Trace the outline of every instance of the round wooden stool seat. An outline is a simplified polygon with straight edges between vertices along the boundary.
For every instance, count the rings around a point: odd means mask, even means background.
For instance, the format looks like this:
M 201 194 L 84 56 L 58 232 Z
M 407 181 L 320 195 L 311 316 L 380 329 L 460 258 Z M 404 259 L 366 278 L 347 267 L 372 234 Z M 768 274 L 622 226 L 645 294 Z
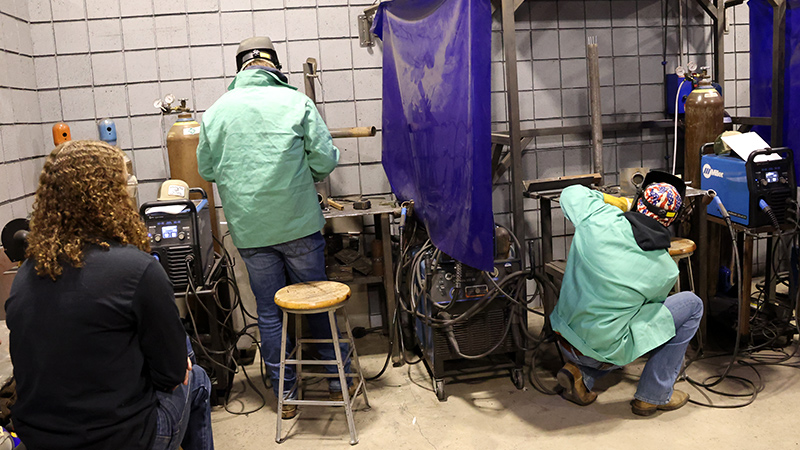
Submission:
M 350 297 L 351 293 L 350 287 L 342 283 L 330 281 L 316 281 L 299 283 L 283 287 L 275 295 L 275 301 L 276 305 L 285 310 L 313 310 L 333 307 L 344 302 Z
M 696 244 L 692 240 L 684 238 L 672 238 L 671 240 L 669 249 L 668 249 L 670 256 L 675 257 L 685 255 L 691 255 L 696 249 Z

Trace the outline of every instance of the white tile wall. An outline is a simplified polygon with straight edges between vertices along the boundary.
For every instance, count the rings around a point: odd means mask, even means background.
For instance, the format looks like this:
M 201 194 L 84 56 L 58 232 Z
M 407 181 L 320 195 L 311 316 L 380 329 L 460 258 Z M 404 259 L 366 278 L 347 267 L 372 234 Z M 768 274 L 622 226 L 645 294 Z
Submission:
M 91 60 L 89 54 L 76 54 L 78 55 L 57 56 L 56 59 L 59 83 L 60 87 L 86 86 L 91 85 L 92 80 Z
M 106 20 L 91 20 L 88 24 L 90 48 L 92 52 L 105 51 L 114 51 L 122 49 L 122 30 L 120 20 L 110 19 Z
M 56 50 L 58 54 L 88 53 L 89 49 L 88 34 L 86 22 L 80 21 L 74 22 L 61 22 L 53 24 L 55 37 Z
M 188 39 L 187 22 L 186 17 L 182 15 L 176 16 L 155 16 L 155 26 L 156 38 L 159 47 L 185 47 L 188 43 Z M 176 4 L 172 2 L 160 2 L 156 5 L 163 4 L 165 5 Z
M 155 50 L 143 50 L 141 51 L 135 51 L 125 52 L 125 68 L 128 82 L 136 82 L 158 80 L 157 58 Z
M 189 71 L 186 70 L 189 59 L 189 49 L 184 47 L 180 48 L 161 49 L 157 50 L 159 75 L 158 80 L 172 80 L 189 78 Z
M 83 19 L 85 16 L 84 0 L 60 0 L 47 2 L 47 1 L 42 0 L 46 8 L 46 4 L 50 2 L 50 8 L 52 12 L 52 16 L 55 21 L 79 19 Z M 39 0 L 36 0 L 31 3 L 38 5 Z
M 118 85 L 116 86 L 95 87 L 94 92 L 94 101 L 98 119 L 108 117 L 123 117 L 128 115 L 128 104 L 126 94 L 125 86 Z M 120 129 L 120 124 L 116 122 L 118 135 L 118 140 L 122 139 L 125 135 Z
M 131 18 L 123 18 L 121 21 L 122 27 L 122 31 L 124 38 L 124 46 L 125 50 L 148 49 L 155 47 L 155 20 L 151 17 L 135 17 Z
M 120 17 L 120 4 L 117 2 L 105 0 L 86 0 L 87 13 L 88 19 L 100 19 L 112 17 Z M 175 3 L 173 2 L 159 2 L 162 3 Z

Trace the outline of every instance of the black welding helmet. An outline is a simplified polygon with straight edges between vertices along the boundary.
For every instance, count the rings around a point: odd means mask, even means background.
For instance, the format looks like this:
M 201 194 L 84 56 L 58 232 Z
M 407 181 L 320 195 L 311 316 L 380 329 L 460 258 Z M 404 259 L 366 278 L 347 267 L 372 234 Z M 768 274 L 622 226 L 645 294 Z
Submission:
M 631 211 L 637 211 L 637 206 L 640 199 L 648 211 L 656 216 L 657 220 L 665 221 L 668 223 L 677 216 L 684 203 L 684 199 L 686 191 L 686 186 L 682 179 L 666 172 L 656 171 L 649 171 L 645 177 L 641 185 L 637 190 L 637 193 L 631 206 Z M 680 197 L 677 201 L 679 205 L 677 209 L 669 207 L 663 204 L 659 205 L 654 204 L 648 201 L 644 194 L 648 187 L 659 183 L 665 183 L 674 187 Z
M 256 58 L 267 60 L 274 64 L 279 71 L 282 67 L 279 62 L 277 54 L 270 38 L 265 36 L 257 36 L 243 40 L 239 45 L 236 55 L 237 72 L 241 70 L 244 64 Z

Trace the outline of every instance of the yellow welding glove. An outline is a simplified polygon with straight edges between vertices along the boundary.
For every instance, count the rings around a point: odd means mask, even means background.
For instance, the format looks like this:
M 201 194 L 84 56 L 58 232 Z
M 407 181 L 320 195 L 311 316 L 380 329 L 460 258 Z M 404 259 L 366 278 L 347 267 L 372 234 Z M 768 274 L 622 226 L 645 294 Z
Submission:
M 603 199 L 605 203 L 612 205 L 619 208 L 624 212 L 626 212 L 630 210 L 632 199 L 624 197 L 617 197 L 603 193 Z

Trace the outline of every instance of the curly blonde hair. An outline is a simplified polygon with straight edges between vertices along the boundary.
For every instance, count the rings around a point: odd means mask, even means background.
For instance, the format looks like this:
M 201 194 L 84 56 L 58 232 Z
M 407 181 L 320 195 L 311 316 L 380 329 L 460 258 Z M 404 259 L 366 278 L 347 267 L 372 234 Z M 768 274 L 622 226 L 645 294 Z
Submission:
M 146 230 L 126 191 L 126 177 L 123 153 L 118 149 L 103 142 L 83 140 L 63 142 L 51 152 L 44 165 L 35 196 L 26 256 L 35 260 L 37 273 L 41 276 L 48 276 L 54 280 L 63 273 L 63 263 L 80 268 L 83 263 L 83 252 L 90 243 L 105 249 L 110 248 L 110 242 L 133 245 L 144 251 L 149 251 L 149 242 Z

